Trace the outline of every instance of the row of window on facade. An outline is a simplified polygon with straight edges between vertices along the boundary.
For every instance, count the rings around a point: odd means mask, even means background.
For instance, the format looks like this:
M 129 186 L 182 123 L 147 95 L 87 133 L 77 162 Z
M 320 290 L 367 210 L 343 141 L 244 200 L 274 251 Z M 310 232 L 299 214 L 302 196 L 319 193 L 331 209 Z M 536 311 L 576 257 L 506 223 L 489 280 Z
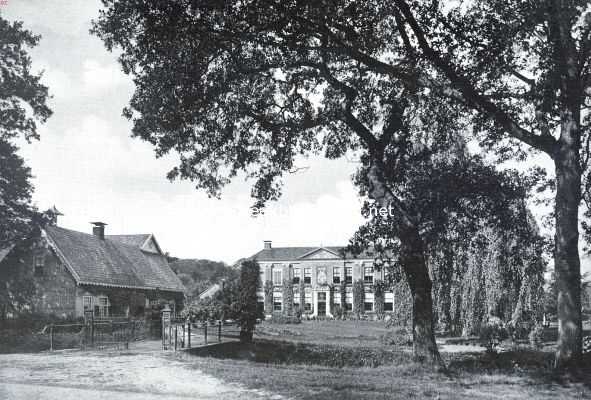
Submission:
M 294 267 L 292 280 L 293 284 L 298 284 L 303 281 L 304 284 L 312 284 L 312 267 L 304 268 Z M 283 281 L 283 267 L 272 267 L 272 283 L 275 285 L 282 285 Z M 374 281 L 374 267 L 363 267 L 363 279 L 364 283 L 372 284 Z M 343 269 L 342 267 L 332 267 L 332 284 L 340 284 L 343 279 L 342 275 Z M 317 269 L 317 283 L 320 284 L 328 283 L 326 268 L 322 267 Z M 353 280 L 353 267 L 344 267 L 344 282 L 347 284 L 352 284 Z M 261 272 L 261 276 L 265 275 Z
M 113 312 L 111 303 L 108 297 L 104 295 L 101 295 L 96 297 L 89 295 L 85 295 L 83 298 L 83 307 L 85 316 L 87 312 L 92 312 L 93 317 L 98 318 L 106 318 L 112 315 Z M 168 301 L 160 299 L 151 299 L 148 303 L 150 307 L 162 308 L 165 303 L 168 304 L 172 312 L 172 315 L 176 315 L 176 303 L 173 301 Z M 116 310 L 114 314 L 118 314 L 122 310 Z
M 273 311 L 283 311 L 283 294 L 280 292 L 273 292 Z M 374 293 L 365 293 L 364 304 L 364 311 L 369 312 L 374 312 Z M 304 307 L 303 311 L 309 312 L 313 311 L 312 300 L 312 292 L 307 290 L 304 293 Z M 384 304 L 384 312 L 393 311 L 393 302 L 394 300 L 393 293 L 385 293 Z M 353 293 L 348 291 L 345 295 L 345 308 L 347 311 L 351 311 L 353 307 Z M 326 292 L 318 292 L 318 303 L 327 303 Z M 299 293 L 294 292 L 294 307 L 300 307 L 300 298 Z M 335 293 L 333 308 L 337 306 L 341 306 L 340 301 L 340 293 Z M 263 301 L 259 298 L 259 302 Z

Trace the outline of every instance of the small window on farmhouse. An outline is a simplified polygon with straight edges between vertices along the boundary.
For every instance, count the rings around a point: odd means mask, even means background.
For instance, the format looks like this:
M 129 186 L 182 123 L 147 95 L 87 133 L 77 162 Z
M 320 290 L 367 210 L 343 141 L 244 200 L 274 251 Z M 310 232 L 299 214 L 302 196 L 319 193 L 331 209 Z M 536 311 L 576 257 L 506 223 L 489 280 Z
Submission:
M 365 267 L 364 270 L 364 282 L 367 283 L 372 284 L 374 275 L 373 277 L 374 272 L 373 267 Z
M 83 296 L 83 306 L 84 312 L 91 311 L 93 310 L 92 303 L 92 296 Z
M 105 318 L 109 316 L 109 311 L 110 305 L 108 297 L 104 296 L 100 296 L 99 298 L 98 296 L 98 301 L 95 305 L 95 316 L 102 318 Z
M 311 268 L 304 268 L 304 283 L 307 284 L 311 284 L 311 278 L 312 272 Z
M 345 270 L 345 282 L 348 284 L 352 284 L 353 277 L 352 276 L 352 267 L 346 267 Z
M 45 255 L 43 254 L 37 254 L 33 256 L 34 268 L 34 274 L 37 275 L 42 275 L 44 274 L 45 260 Z
M 385 302 L 384 305 L 384 311 L 393 311 L 393 303 L 391 302 Z
M 333 284 L 340 284 L 341 280 L 341 268 L 339 267 L 334 267 L 333 270 Z
M 300 268 L 294 268 L 293 271 L 293 284 L 298 284 L 300 283 L 301 275 L 300 277 L 301 272 Z

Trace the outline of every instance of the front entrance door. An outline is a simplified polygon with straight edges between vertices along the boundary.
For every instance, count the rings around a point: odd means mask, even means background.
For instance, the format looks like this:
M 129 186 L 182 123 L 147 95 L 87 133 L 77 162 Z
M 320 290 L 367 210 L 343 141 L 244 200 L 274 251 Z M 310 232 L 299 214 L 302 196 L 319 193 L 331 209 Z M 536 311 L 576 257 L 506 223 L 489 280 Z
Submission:
M 317 315 L 320 317 L 326 316 L 326 293 L 322 292 L 319 292 L 318 294 Z

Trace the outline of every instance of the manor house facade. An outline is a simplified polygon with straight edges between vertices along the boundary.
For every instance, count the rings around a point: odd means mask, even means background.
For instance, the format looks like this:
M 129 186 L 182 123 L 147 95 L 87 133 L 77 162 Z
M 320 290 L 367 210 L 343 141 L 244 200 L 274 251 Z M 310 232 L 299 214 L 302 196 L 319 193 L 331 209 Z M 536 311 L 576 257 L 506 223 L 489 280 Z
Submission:
M 265 241 L 263 250 L 250 257 L 259 263 L 261 269 L 260 286 L 258 294 L 259 304 L 272 304 L 265 297 L 265 282 L 272 282 L 273 288 L 272 310 L 266 309 L 265 314 L 284 312 L 285 305 L 283 289 L 284 282 L 292 282 L 294 292 L 294 305 L 311 317 L 334 317 L 333 312 L 337 306 L 349 311 L 353 310 L 354 298 L 353 283 L 361 280 L 364 284 L 363 313 L 372 314 L 376 309 L 374 290 L 376 282 L 384 279 L 384 269 L 374 269 L 374 254 L 370 249 L 356 256 L 344 252 L 344 247 L 273 247 L 271 241 Z M 384 312 L 392 312 L 394 305 L 394 297 L 391 291 L 387 290 L 384 295 Z M 341 292 L 343 281 L 345 286 L 344 304 L 341 304 L 342 298 Z M 304 291 L 303 304 L 300 304 L 302 297 L 299 292 L 302 287 L 302 282 Z

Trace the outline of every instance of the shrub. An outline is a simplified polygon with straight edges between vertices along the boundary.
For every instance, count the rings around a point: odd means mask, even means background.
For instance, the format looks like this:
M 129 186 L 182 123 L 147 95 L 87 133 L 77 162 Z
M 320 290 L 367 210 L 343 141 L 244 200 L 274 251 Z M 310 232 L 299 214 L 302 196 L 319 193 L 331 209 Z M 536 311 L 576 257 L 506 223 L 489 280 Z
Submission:
M 301 323 L 301 318 L 298 318 L 300 317 L 294 315 L 290 316 L 281 314 L 273 314 L 270 319 L 269 318 L 266 322 L 277 324 L 297 324 Z
M 332 313 L 333 317 L 336 319 L 343 319 L 345 314 L 343 309 L 340 305 L 336 304 L 333 306 Z
M 285 279 L 283 282 L 283 313 L 288 316 L 293 316 L 294 300 L 293 282 L 289 279 Z
M 305 285 L 303 281 L 301 281 L 299 285 L 300 307 L 299 313 L 301 318 L 301 314 L 304 313 L 305 307 Z
M 501 342 L 509 337 L 508 331 L 499 318 L 495 317 L 490 317 L 488 321 L 481 326 L 479 334 L 480 341 L 482 345 L 486 348 L 487 352 L 491 353 L 495 353 L 497 347 Z
M 387 327 L 400 326 L 408 327 L 412 326 L 412 320 L 413 306 L 411 294 L 406 279 L 401 279 L 401 280 L 393 284 L 392 289 L 394 297 L 394 302 L 395 306 L 392 313 L 387 313 L 390 319 L 386 322 Z
M 543 347 L 543 341 L 544 329 L 542 325 L 538 324 L 533 327 L 528 336 L 530 344 L 534 347 L 534 348 L 539 349 Z
M 181 313 L 181 317 L 188 318 L 192 321 L 204 321 L 217 320 L 221 319 L 223 312 L 222 308 L 222 304 L 218 302 L 213 298 L 209 297 L 195 302 L 188 305 L 183 309 Z
M 341 314 L 341 318 L 344 319 L 345 318 L 347 313 L 346 306 L 346 283 L 344 279 L 340 284 L 340 298 Z
M 385 334 L 380 338 L 381 343 L 386 345 L 401 346 L 408 346 L 413 344 L 413 338 L 412 331 L 405 327 L 397 327 L 392 329 Z
M 240 282 L 239 317 L 239 321 L 241 329 L 240 334 L 240 340 L 243 342 L 251 342 L 256 321 L 257 315 L 257 292 L 259 281 L 259 276 L 260 268 L 258 263 L 251 260 L 243 262 L 241 266 Z
M 264 289 L 264 308 L 265 314 L 272 314 L 273 310 L 273 285 L 272 281 L 268 280 L 265 282 Z
M 374 285 L 374 308 L 377 318 L 381 320 L 384 316 L 385 291 L 386 287 L 385 283 L 381 280 L 377 280 Z
M 353 286 L 353 311 L 358 320 L 364 312 L 365 288 L 364 284 L 362 280 L 356 280 Z

